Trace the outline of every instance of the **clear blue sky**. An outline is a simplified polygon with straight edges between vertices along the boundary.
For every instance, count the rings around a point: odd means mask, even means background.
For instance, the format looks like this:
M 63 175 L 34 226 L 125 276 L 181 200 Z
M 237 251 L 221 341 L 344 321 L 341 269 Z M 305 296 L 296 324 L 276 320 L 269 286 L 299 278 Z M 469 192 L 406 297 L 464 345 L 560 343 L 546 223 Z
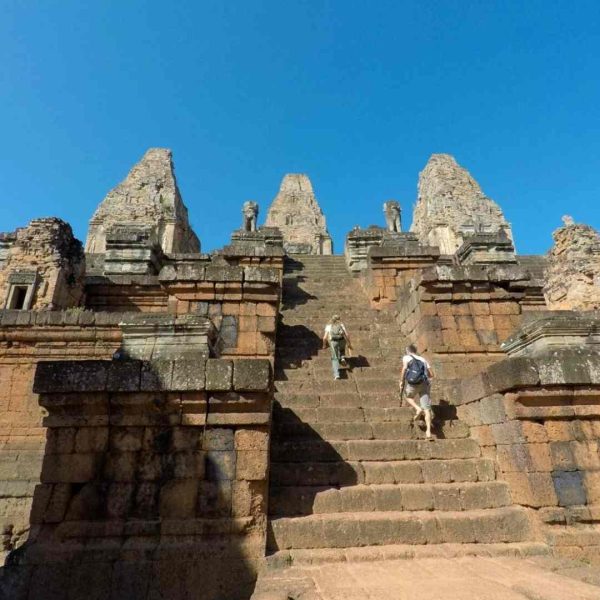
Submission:
M 285 172 L 306 172 L 311 178 L 339 252 L 346 233 L 356 224 L 382 223 L 381 201 L 393 197 L 403 204 L 405 225 L 410 222 L 418 175 L 432 152 L 449 152 L 474 175 L 488 195 L 500 203 L 512 224 L 520 253 L 545 252 L 564 212 L 600 229 L 600 2 L 596 0 L 416 1 L 386 0 L 242 0 L 159 1 L 3 0 L 0 17 L 0 230 L 11 230 L 38 216 L 58 215 L 71 223 L 79 239 L 85 239 L 88 219 L 107 192 L 122 179 L 149 146 L 173 148 L 179 184 L 193 224 L 206 250 L 221 246 L 240 222 L 240 206 L 246 198 L 260 201 L 262 220 Z

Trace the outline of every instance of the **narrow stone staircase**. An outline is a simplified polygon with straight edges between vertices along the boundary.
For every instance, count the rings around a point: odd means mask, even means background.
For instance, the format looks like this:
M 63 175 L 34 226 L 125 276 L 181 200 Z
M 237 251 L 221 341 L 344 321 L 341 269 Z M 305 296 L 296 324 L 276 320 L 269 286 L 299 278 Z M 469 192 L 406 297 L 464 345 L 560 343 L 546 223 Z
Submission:
M 526 511 L 512 504 L 507 484 L 495 480 L 494 462 L 481 456 L 479 445 L 469 437 L 469 428 L 456 418 L 453 406 L 435 406 L 434 441 L 426 441 L 420 425 L 412 423 L 412 410 L 400 406 L 398 380 L 405 341 L 400 335 L 391 313 L 372 310 L 358 282 L 346 270 L 343 256 L 293 257 L 285 261 L 281 320 L 278 328 L 275 382 L 276 386 L 271 451 L 269 554 L 271 563 L 370 558 L 375 553 L 391 557 L 414 555 L 416 548 L 446 548 L 449 552 L 496 553 L 520 555 L 542 551 L 542 545 L 534 543 Z M 333 380 L 329 350 L 320 348 L 323 330 L 331 315 L 340 313 L 354 345 L 351 367 L 340 380 Z

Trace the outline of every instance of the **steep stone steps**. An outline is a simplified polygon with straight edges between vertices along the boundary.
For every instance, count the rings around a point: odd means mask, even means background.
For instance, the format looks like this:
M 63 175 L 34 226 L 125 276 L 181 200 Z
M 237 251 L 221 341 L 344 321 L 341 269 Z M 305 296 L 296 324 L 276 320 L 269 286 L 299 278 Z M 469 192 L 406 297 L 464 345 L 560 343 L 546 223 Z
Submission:
M 512 503 L 507 483 L 493 481 L 481 483 L 393 484 L 365 484 L 339 488 L 311 486 L 289 486 L 272 488 L 270 514 L 277 516 L 294 516 L 326 513 L 388 511 L 463 511 L 504 507 Z
M 524 558 L 549 554 L 549 548 L 546 544 L 538 542 L 506 542 L 493 544 L 477 543 L 450 543 L 419 545 L 407 544 L 391 544 L 380 546 L 370 546 L 345 548 L 295 549 L 277 551 L 267 557 L 266 566 L 268 572 L 279 573 L 281 569 L 291 566 L 304 567 L 304 566 L 315 567 L 340 562 L 353 563 L 421 559 L 428 558 L 447 559 L 474 556 L 481 557 L 507 557 Z M 278 579 L 277 588 L 281 587 L 281 583 Z
M 404 484 L 494 481 L 495 471 L 493 460 L 484 458 L 474 458 L 472 459 L 460 459 L 380 461 L 296 462 L 274 462 L 271 472 L 271 481 L 273 486 L 283 486 L 306 485 L 339 487 L 366 484 Z
M 492 509 L 460 511 L 384 511 L 317 514 L 298 517 L 282 517 L 270 520 L 269 550 L 323 548 L 341 548 L 395 544 L 486 543 L 521 542 L 529 540 L 531 535 L 530 524 L 526 510 L 516 506 Z
M 293 409 L 285 408 L 277 400 L 274 406 L 274 414 L 278 424 L 299 423 L 360 423 L 364 422 L 373 423 L 381 422 L 406 424 L 411 423 L 414 412 L 412 408 L 395 406 L 390 407 L 369 405 L 365 406 L 358 404 L 354 406 L 347 404 L 348 394 L 328 394 L 318 397 L 314 407 L 305 406 L 299 407 Z M 439 419 L 445 422 L 453 422 L 454 407 L 440 407 L 438 413 L 444 417 Z M 332 406 L 320 405 L 321 398 L 327 401 L 332 398 L 341 398 L 346 403 L 342 406 Z M 354 395 L 353 398 L 357 398 L 359 403 L 362 401 L 362 396 Z M 460 422 L 463 429 L 467 426 Z
M 275 372 L 275 398 L 271 444 L 269 552 L 288 561 L 321 553 L 335 561 L 351 555 L 366 556 L 380 548 L 400 553 L 416 547 L 456 548 L 462 545 L 482 548 L 482 552 L 525 552 L 529 546 L 520 542 L 532 539 L 526 511 L 512 505 L 507 485 L 495 480 L 495 463 L 481 456 L 479 444 L 469 437 L 470 429 L 456 418 L 455 408 L 446 404 L 435 407 L 434 441 L 425 440 L 422 424 L 412 422 L 413 410 L 400 404 L 399 379 L 405 340 L 398 330 L 393 312 L 372 311 L 358 281 L 346 272 L 343 257 L 296 257 L 285 265 L 281 318 L 278 325 Z M 350 367 L 337 382 L 332 378 L 330 349 L 322 349 L 321 339 L 325 325 L 333 314 L 340 314 L 354 344 Z
M 422 440 L 367 440 L 333 441 L 318 440 L 300 441 L 273 440 L 271 448 L 272 458 L 275 462 L 301 462 L 306 461 L 325 462 L 354 461 L 383 461 L 476 458 L 480 457 L 480 449 L 478 443 L 471 438 L 463 439 L 434 440 L 430 441 Z
M 306 439 L 312 439 L 316 435 L 331 441 L 372 440 L 404 440 L 425 439 L 425 432 L 411 422 L 324 422 L 315 422 L 308 421 L 301 423 L 288 423 L 280 424 L 273 435 L 275 441 L 293 439 L 299 441 Z M 433 429 L 433 433 L 446 439 L 462 439 L 468 437 L 469 433 L 468 427 L 458 421 L 454 423 L 444 423 Z

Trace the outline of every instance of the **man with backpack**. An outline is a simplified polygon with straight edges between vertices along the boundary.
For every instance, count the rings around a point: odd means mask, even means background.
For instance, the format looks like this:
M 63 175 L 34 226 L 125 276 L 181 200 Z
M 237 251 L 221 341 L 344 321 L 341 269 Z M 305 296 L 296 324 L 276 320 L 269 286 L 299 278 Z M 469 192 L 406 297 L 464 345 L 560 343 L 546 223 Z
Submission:
M 417 354 L 417 349 L 415 345 L 409 345 L 402 360 L 403 364 L 401 375 L 402 388 L 406 393 L 406 398 L 409 404 L 414 408 L 416 412 L 413 420 L 415 421 L 422 415 L 424 415 L 426 426 L 426 439 L 432 439 L 431 434 L 432 413 L 430 393 L 430 381 L 433 377 L 433 373 L 429 364 L 426 359 Z M 414 401 L 417 397 L 419 400 L 419 405 Z
M 336 381 L 340 378 L 339 368 L 347 366 L 345 354 L 346 344 L 351 350 L 351 343 L 346 329 L 339 315 L 333 315 L 329 324 L 326 325 L 323 340 L 323 349 L 329 344 L 331 352 L 333 376 Z

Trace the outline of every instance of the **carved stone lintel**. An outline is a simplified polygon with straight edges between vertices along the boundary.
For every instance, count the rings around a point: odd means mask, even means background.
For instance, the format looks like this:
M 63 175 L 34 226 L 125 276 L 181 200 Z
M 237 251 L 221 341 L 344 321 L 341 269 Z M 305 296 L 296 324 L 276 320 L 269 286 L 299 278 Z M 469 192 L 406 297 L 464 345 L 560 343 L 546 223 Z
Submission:
M 209 356 L 212 344 L 216 334 L 214 326 L 208 317 L 190 314 L 175 316 L 145 314 L 120 323 L 123 333 L 122 352 L 125 357 L 133 359 L 146 360 L 188 359 L 200 356 Z

